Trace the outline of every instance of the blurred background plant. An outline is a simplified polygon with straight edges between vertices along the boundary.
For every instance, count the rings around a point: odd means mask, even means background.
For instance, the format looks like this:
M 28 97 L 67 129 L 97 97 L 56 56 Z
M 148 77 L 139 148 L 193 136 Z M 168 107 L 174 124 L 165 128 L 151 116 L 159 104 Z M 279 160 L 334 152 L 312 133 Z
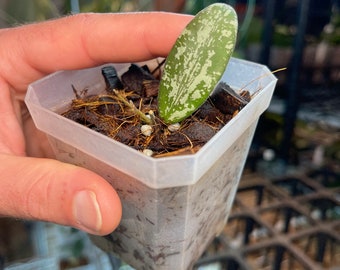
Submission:
M 134 0 L 33 0 L 29 1 L 13 0 L 0 0 L 0 27 L 11 26 L 28 22 L 41 21 L 61 16 L 66 14 L 82 12 L 109 12 L 128 11 L 147 10 L 152 8 L 152 0 L 140 0 L 142 1 Z
M 61 8 L 61 1 L 43 0 L 22 1 L 18 0 L 0 0 L 0 26 L 3 27 L 16 25 L 29 22 L 37 21 L 41 21 L 59 16 Z

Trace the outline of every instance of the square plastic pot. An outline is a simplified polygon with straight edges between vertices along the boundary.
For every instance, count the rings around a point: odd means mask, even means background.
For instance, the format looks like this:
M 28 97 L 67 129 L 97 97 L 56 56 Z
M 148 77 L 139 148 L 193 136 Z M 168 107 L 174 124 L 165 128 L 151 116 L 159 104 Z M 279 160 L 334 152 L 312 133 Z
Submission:
M 93 242 L 103 250 L 115 253 L 123 260 L 137 269 L 190 269 L 212 239 L 221 232 L 227 220 L 233 201 L 258 119 L 269 105 L 276 83 L 276 79 L 265 66 L 237 59 L 231 59 L 222 79 L 236 90 L 245 89 L 254 94 L 252 100 L 205 145 L 195 154 L 191 155 L 157 158 L 149 157 L 127 146 L 63 117 L 59 113 L 69 107 L 74 96 L 71 85 L 78 89 L 87 89 L 89 95 L 104 92 L 105 86 L 100 67 L 81 70 L 57 72 L 30 85 L 25 100 L 37 128 L 46 133 L 58 160 L 78 165 L 89 169 L 104 177 L 117 191 L 123 203 L 123 216 L 120 226 L 111 234 L 104 237 L 91 236 Z M 129 65 L 117 64 L 116 67 L 120 74 L 127 69 Z

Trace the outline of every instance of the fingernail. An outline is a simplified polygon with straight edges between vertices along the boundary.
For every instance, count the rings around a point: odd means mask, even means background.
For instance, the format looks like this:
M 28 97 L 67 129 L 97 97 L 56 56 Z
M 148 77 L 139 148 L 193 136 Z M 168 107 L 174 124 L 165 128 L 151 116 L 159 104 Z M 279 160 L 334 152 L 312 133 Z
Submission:
M 89 191 L 80 191 L 75 195 L 73 203 L 73 210 L 75 218 L 80 228 L 84 229 L 89 232 L 96 233 L 101 229 L 102 225 L 102 218 L 98 202 L 97 201 L 95 192 Z

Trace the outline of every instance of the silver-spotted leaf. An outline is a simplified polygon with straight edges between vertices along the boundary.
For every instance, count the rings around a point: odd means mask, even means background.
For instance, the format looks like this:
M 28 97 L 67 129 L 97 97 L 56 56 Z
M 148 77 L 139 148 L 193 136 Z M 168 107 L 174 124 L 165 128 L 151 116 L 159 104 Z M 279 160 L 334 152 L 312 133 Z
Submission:
M 211 5 L 200 11 L 181 33 L 167 58 L 160 84 L 158 99 L 159 114 L 165 123 L 172 123 L 179 122 L 189 116 L 203 104 L 220 79 L 234 50 L 236 40 L 238 24 L 236 13 L 232 7 L 225 4 L 218 3 Z

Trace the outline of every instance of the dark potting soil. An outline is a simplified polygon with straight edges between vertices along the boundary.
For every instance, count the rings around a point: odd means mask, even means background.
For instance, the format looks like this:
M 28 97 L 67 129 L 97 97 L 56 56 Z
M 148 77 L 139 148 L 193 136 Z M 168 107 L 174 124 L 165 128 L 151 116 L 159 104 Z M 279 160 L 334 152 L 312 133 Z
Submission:
M 130 69 L 119 78 L 113 66 L 105 66 L 102 71 L 106 84 L 105 94 L 95 95 L 87 95 L 86 89 L 76 89 L 72 86 L 75 96 L 70 108 L 61 115 L 101 133 L 144 153 L 156 157 L 195 153 L 249 102 L 251 98 L 249 92 L 244 90 L 239 95 L 224 83 L 220 83 L 211 96 L 192 116 L 175 125 L 167 125 L 159 118 L 157 108 L 157 98 L 160 75 L 158 67 L 153 73 L 145 66 L 139 66 L 131 63 Z

